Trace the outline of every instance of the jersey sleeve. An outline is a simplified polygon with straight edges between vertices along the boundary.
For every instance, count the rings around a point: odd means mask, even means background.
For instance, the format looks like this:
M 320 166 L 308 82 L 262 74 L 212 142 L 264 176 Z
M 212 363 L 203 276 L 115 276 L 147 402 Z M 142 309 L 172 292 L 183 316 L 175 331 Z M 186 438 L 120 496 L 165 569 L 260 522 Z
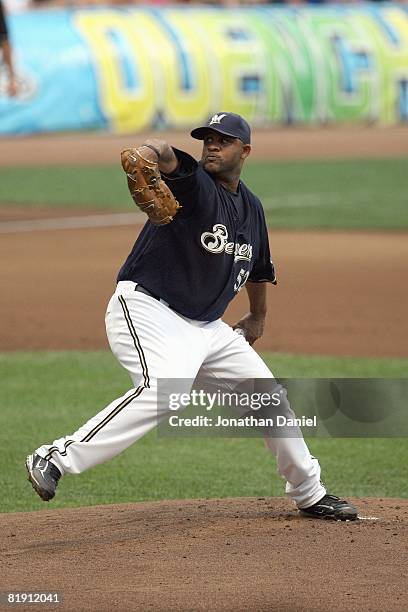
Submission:
M 262 221 L 260 236 L 261 242 L 258 257 L 252 269 L 248 278 L 248 281 L 253 282 L 270 282 L 275 285 L 277 284 L 275 269 L 271 256 L 270 251 L 268 234 L 265 219 L 262 208 L 260 208 L 260 212 Z
M 188 192 L 192 189 L 195 189 L 197 185 L 197 176 L 198 162 L 190 155 L 173 147 L 172 148 L 178 160 L 178 166 L 176 170 L 170 174 L 161 174 L 164 181 L 172 191 L 176 197 Z
M 162 172 L 162 178 L 183 208 L 177 214 L 177 218 L 184 218 L 192 214 L 192 213 L 202 200 L 203 194 L 208 197 L 214 187 L 212 181 L 201 168 L 197 161 L 189 154 L 172 147 L 179 163 L 177 169 L 172 173 L 167 175 Z

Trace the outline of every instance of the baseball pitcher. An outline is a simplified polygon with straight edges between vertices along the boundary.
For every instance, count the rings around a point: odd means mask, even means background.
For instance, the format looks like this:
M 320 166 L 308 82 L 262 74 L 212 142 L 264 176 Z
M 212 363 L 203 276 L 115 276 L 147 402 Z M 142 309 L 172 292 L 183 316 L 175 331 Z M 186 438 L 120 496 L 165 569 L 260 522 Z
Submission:
M 192 380 L 205 374 L 217 379 L 268 379 L 273 383 L 273 375 L 251 345 L 263 334 L 266 312 L 266 283 L 276 284 L 275 272 L 270 253 L 267 229 L 261 202 L 240 179 L 241 170 L 251 151 L 249 124 L 240 116 L 229 112 L 219 112 L 204 125 L 193 130 L 191 136 L 204 142 L 200 161 L 158 139 L 146 140 L 142 146 L 122 151 L 121 161 L 132 199 L 149 217 L 118 275 L 116 289 L 108 304 L 106 315 L 106 331 L 112 351 L 131 376 L 133 386 L 124 396 L 116 399 L 72 434 L 39 447 L 26 461 L 30 483 L 45 502 L 54 497 L 58 481 L 66 473 L 79 473 L 111 458 L 124 450 L 157 425 L 157 380 L 174 378 Z M 266 436 L 266 444 L 276 458 L 278 471 L 286 481 L 286 492 L 302 513 L 312 517 L 352 520 L 357 519 L 357 510 L 353 505 L 327 492 L 320 479 L 319 461 L 311 455 L 300 431 L 289 437 Z M 229 303 L 245 287 L 249 299 L 249 312 L 231 328 L 221 318 Z M 285 412 L 293 415 L 286 398 Z

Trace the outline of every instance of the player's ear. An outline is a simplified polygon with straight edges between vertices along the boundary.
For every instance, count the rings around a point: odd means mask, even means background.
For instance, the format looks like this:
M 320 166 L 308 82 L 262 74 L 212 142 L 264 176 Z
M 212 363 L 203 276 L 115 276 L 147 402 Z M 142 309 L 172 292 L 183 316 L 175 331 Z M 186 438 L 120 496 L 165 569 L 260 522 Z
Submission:
M 249 155 L 251 151 L 251 145 L 247 144 L 243 144 L 241 152 L 241 159 L 245 160 Z

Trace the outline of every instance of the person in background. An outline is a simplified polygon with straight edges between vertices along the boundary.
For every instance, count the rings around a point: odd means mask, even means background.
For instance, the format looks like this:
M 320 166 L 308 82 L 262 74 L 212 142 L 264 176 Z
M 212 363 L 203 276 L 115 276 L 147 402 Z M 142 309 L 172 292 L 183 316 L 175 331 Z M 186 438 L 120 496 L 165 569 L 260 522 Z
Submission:
M 0 1 L 0 36 L 1 58 L 1 68 L 3 71 L 3 64 L 8 72 L 8 80 L 7 91 L 8 95 L 13 97 L 17 95 L 17 81 L 14 69 L 11 46 L 10 44 L 4 10 L 1 0 Z

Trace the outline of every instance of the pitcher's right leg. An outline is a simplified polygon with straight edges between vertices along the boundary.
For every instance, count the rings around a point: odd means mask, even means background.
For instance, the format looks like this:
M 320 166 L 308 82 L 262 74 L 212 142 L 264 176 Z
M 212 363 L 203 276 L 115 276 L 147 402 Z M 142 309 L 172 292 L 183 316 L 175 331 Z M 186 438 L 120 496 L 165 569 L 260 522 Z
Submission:
M 107 332 L 112 351 L 123 366 L 129 371 L 134 387 L 121 397 L 115 400 L 71 435 L 57 439 L 53 443 L 40 446 L 27 460 L 28 477 L 36 490 L 43 499 L 53 497 L 58 480 L 55 476 L 46 477 L 54 465 L 60 473 L 80 473 L 117 455 L 157 425 L 168 411 L 168 406 L 157 407 L 157 379 L 162 378 L 174 378 L 185 379 L 187 393 L 205 355 L 206 347 L 201 330 L 153 298 L 134 291 L 134 283 L 119 283 L 118 288 L 109 303 L 106 318 Z

